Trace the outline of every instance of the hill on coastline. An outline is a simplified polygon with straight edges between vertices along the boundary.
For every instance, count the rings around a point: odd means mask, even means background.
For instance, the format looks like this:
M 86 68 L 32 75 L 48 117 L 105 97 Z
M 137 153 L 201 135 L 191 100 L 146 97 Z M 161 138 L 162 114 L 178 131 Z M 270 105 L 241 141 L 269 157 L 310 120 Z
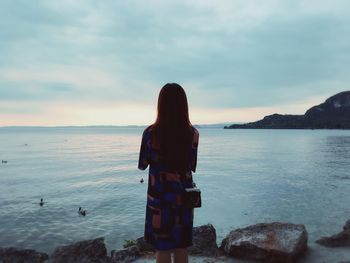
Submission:
M 294 129 L 350 129 L 350 91 L 345 91 L 332 96 L 322 103 L 307 110 L 304 115 L 290 115 L 274 114 L 266 116 L 261 120 L 243 124 L 235 124 L 223 127 L 226 129 Z

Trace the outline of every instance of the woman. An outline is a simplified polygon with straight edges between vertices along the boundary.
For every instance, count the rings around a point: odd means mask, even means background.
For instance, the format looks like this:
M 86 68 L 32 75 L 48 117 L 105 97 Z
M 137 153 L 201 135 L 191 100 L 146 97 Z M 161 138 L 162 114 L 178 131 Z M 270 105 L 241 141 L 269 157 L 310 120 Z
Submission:
M 192 171 L 195 172 L 197 160 L 198 132 L 191 124 L 189 119 L 187 98 L 184 89 L 179 85 L 175 83 L 168 83 L 161 89 L 158 100 L 157 118 L 154 124 L 146 128 L 143 134 L 140 152 L 138 168 L 144 171 L 149 164 L 149 170 L 145 228 L 144 237 L 147 242 L 152 244 L 156 250 L 157 263 L 167 263 L 171 262 L 171 253 L 174 252 L 174 263 L 184 263 L 188 262 L 187 247 L 192 245 L 193 212 L 193 208 L 184 208 L 182 200 L 182 194 L 183 188 L 193 188 Z

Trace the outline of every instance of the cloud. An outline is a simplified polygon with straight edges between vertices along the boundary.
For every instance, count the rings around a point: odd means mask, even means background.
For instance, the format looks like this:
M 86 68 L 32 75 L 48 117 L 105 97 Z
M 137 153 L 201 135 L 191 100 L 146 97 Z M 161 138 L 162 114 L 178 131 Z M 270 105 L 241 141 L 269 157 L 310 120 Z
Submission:
M 178 82 L 183 85 L 188 93 L 190 104 L 203 112 L 215 112 L 240 109 L 244 110 L 261 108 L 270 109 L 284 104 L 297 105 L 298 101 L 311 99 L 316 95 L 326 97 L 347 89 L 350 79 L 347 69 L 350 59 L 350 2 L 341 0 L 309 1 L 272 0 L 262 1 L 205 1 L 201 0 L 161 1 L 105 1 L 82 0 L 70 1 L 26 1 L 14 0 L 0 2 L 0 106 L 6 104 L 9 112 L 8 103 L 18 103 L 35 102 L 43 108 L 53 105 L 45 102 L 68 104 L 80 102 L 96 104 L 106 103 L 154 106 L 159 89 L 167 82 Z M 227 121 L 231 118 L 228 114 Z

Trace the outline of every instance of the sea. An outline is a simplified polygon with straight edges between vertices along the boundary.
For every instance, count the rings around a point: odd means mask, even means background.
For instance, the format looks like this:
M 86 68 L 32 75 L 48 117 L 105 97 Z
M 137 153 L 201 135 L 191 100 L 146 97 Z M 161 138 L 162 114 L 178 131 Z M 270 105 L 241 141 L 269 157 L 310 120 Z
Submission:
M 122 248 L 125 241 L 143 236 L 148 172 L 137 170 L 137 164 L 143 127 L 2 127 L 0 131 L 0 159 L 6 161 L 0 163 L 0 247 L 32 248 L 50 254 L 55 247 L 104 236 L 108 251 Z M 350 248 L 326 248 L 314 243 L 318 238 L 338 233 L 350 216 L 350 130 L 262 130 L 210 128 L 198 128 L 200 134 L 197 169 L 193 179 L 202 192 L 202 207 L 195 209 L 194 226 L 210 223 L 216 228 L 218 246 L 231 230 L 258 223 L 279 221 L 306 225 L 309 237 L 309 250 L 299 262 L 337 262 L 350 259 Z M 79 206 L 86 210 L 88 215 L 82 216 L 77 213 Z M 38 205 L 42 197 L 44 201 L 44 206 Z M 146 182 L 140 183 L 141 177 Z

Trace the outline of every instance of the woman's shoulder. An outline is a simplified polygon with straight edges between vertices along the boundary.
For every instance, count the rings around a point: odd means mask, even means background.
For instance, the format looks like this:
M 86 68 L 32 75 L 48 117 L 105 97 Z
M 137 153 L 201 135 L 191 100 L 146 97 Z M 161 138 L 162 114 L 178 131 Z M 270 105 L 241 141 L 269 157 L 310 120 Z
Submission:
M 151 135 L 154 128 L 152 127 L 155 125 L 151 124 L 153 125 L 150 125 L 145 128 L 143 132 L 143 136 L 145 136 L 146 137 Z
M 152 131 L 154 128 L 154 124 L 150 124 L 152 125 L 147 126 L 144 131 L 145 132 L 152 132 Z
M 192 124 L 191 126 L 192 130 L 194 135 L 197 136 L 199 136 L 199 132 L 198 132 L 197 128 L 195 128 Z

